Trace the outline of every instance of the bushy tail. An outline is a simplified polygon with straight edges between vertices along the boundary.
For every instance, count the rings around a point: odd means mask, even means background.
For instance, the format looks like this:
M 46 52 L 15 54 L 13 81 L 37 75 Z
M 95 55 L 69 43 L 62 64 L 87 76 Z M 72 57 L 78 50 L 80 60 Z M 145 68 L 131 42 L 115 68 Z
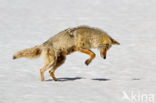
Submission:
M 39 46 L 35 46 L 35 47 L 23 50 L 16 53 L 13 57 L 13 59 L 22 58 L 22 57 L 31 58 L 36 58 L 40 56 L 42 51 L 41 47 Z

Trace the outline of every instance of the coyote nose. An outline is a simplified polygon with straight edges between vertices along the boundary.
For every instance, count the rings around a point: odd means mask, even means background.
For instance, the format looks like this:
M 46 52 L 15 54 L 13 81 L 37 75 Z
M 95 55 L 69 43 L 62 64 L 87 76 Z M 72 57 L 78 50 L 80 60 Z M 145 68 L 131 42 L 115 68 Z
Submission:
M 102 58 L 106 59 L 106 56 L 105 56 Z

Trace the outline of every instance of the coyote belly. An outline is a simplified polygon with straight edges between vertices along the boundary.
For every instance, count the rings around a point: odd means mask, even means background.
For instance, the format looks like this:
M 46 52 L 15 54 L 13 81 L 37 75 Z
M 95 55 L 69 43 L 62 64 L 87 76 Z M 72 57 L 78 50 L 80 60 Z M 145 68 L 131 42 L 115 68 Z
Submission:
M 76 51 L 77 51 L 90 55 L 90 58 L 85 61 L 85 64 L 88 65 L 92 62 L 91 61 L 95 58 L 95 53 L 91 51 L 92 48 L 96 48 L 100 50 L 101 57 L 105 59 L 106 59 L 106 54 L 108 50 L 109 49 L 110 49 L 112 45 L 119 45 L 120 43 L 115 40 L 111 37 L 105 32 L 97 28 L 94 28 L 86 26 L 78 26 L 80 27 L 70 28 L 65 30 L 59 33 L 52 37 L 41 45 L 33 47 L 33 48 L 23 50 L 16 53 L 13 57 L 13 59 L 22 58 L 20 57 L 32 58 L 36 58 L 40 56 L 41 55 L 43 55 L 45 61 L 45 65 L 44 67 L 40 69 L 41 79 L 41 81 L 44 81 L 44 72 L 49 68 L 51 68 L 49 72 L 51 77 L 56 81 L 57 80 L 54 74 L 55 70 L 65 62 L 66 56 Z

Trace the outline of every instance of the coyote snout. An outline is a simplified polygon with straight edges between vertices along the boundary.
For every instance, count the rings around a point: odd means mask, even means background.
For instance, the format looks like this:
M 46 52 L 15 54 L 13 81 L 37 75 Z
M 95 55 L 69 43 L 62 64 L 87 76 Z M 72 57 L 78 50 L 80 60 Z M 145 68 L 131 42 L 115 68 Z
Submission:
M 112 45 L 120 45 L 120 43 L 115 40 L 111 37 L 105 32 L 97 28 L 94 28 L 86 26 L 78 26 L 80 27 L 70 28 L 65 30 L 59 33 L 48 40 L 41 45 L 33 47 L 33 48 L 23 50 L 16 53 L 13 57 L 13 59 L 22 58 L 20 57 L 32 58 L 36 58 L 40 56 L 41 55 L 43 55 L 45 61 L 45 65 L 44 67 L 40 69 L 41 79 L 41 81 L 44 81 L 44 72 L 49 68 L 53 68 L 49 71 L 51 78 L 52 76 L 53 80 L 57 81 L 57 80 L 54 74 L 55 70 L 65 62 L 66 56 L 76 51 L 78 51 L 89 55 L 91 57 L 84 62 L 86 63 L 84 64 L 89 65 L 95 57 L 97 55 L 89 49 L 96 48 L 100 50 L 101 57 L 104 59 L 106 59 L 106 55 L 108 50 L 110 49 Z

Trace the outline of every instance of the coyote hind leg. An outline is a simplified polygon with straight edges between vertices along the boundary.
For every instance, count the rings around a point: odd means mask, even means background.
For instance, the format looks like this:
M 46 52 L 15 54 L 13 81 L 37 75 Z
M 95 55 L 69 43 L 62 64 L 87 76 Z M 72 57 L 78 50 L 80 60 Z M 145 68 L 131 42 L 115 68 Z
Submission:
M 43 68 L 40 69 L 41 81 L 44 81 L 44 72 L 53 65 L 51 64 L 53 63 L 48 63 L 50 64 L 46 64 Z
M 55 59 L 53 51 L 50 49 L 45 49 L 43 52 L 43 54 L 45 62 L 46 65 L 42 68 L 40 70 L 41 77 L 41 81 L 44 81 L 44 73 L 48 68 L 52 67 L 55 63 Z
M 64 55 L 60 55 L 59 57 L 58 55 L 56 62 L 53 67 L 49 72 L 51 77 L 52 77 L 54 81 L 58 81 L 57 80 L 54 74 L 55 70 L 65 62 L 66 57 Z
M 95 58 L 95 53 L 90 50 L 82 49 L 81 48 L 80 52 L 90 55 L 90 58 L 85 61 L 85 64 L 88 65 L 89 65 L 94 58 Z

